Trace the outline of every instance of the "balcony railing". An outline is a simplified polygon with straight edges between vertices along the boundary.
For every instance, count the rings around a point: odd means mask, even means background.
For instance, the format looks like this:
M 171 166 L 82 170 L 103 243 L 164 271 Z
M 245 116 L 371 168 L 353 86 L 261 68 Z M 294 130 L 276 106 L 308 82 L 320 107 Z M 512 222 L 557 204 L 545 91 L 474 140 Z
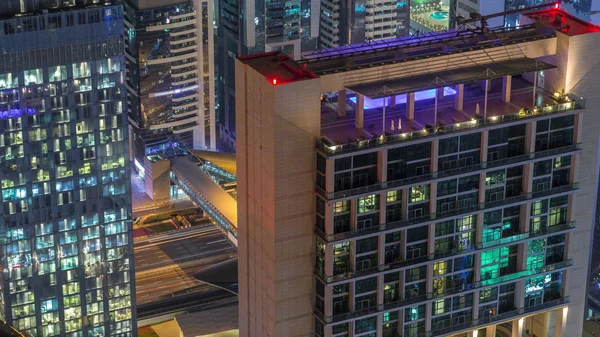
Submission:
M 428 293 L 423 295 L 403 299 L 396 302 L 389 303 L 341 314 L 330 316 L 324 316 L 322 312 L 315 310 L 315 314 L 326 324 L 335 323 L 355 318 L 386 311 L 395 310 L 431 300 L 461 293 L 470 293 L 482 288 L 488 287 L 495 285 L 520 279 L 553 272 L 568 268 L 573 264 L 572 260 L 568 260 L 538 268 L 526 270 L 484 281 L 481 281 L 453 288 L 449 288 L 442 291 Z
M 438 337 L 458 333 L 461 331 L 469 330 L 503 321 L 507 321 L 517 317 L 535 313 L 536 312 L 543 311 L 551 308 L 563 306 L 569 303 L 569 297 L 568 296 L 545 302 L 541 304 L 522 308 L 492 316 L 481 318 L 460 324 L 440 329 L 433 330 L 417 335 L 417 337 Z
M 427 130 L 421 130 L 399 134 L 386 136 L 382 136 L 366 140 L 360 140 L 339 145 L 328 144 L 322 139 L 317 141 L 316 147 L 326 155 L 336 155 L 388 145 L 428 137 L 444 134 L 511 122 L 538 117 L 546 115 L 566 112 L 585 108 L 585 101 L 576 94 L 572 93 L 567 95 L 571 101 L 569 101 L 546 106 L 531 113 L 519 112 L 513 114 L 483 118 L 450 125 L 441 125 L 437 129 Z
M 576 144 L 557 148 L 535 152 L 497 160 L 485 162 L 473 165 L 447 170 L 439 171 L 417 176 L 379 183 L 367 186 L 326 193 L 320 186 L 316 186 L 316 191 L 322 196 L 328 200 L 333 200 L 362 194 L 373 193 L 382 190 L 416 184 L 432 180 L 440 179 L 477 171 L 486 170 L 490 170 L 498 167 L 541 158 L 557 156 L 562 154 L 582 150 L 581 144 Z
M 321 230 L 316 227 L 315 233 L 320 237 L 329 243 L 348 239 L 354 237 L 376 233 L 387 230 L 394 229 L 427 222 L 440 222 L 447 218 L 459 216 L 482 211 L 488 209 L 522 202 L 551 195 L 573 191 L 578 189 L 578 183 L 566 185 L 546 190 L 523 194 L 501 200 L 491 201 L 464 207 L 442 212 L 432 213 L 420 217 L 381 224 L 377 226 L 335 234 L 326 234 Z
M 426 255 L 411 259 L 396 261 L 371 268 L 355 271 L 351 271 L 339 274 L 328 276 L 317 272 L 315 267 L 316 274 L 320 279 L 327 283 L 339 282 L 358 277 L 367 276 L 375 273 L 387 271 L 399 271 L 399 270 L 413 267 L 418 264 L 433 262 L 451 257 L 458 257 L 474 253 L 475 251 L 486 250 L 512 243 L 517 243 L 539 237 L 550 235 L 567 231 L 574 229 L 574 222 L 565 224 L 555 225 L 533 233 L 522 233 L 492 241 L 472 245 L 463 249 L 453 249 Z

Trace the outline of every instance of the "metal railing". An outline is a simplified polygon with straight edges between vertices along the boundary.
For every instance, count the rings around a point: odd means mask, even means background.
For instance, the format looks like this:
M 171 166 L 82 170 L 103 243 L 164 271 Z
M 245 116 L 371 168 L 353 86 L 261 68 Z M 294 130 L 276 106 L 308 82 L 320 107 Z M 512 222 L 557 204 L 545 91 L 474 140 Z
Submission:
M 324 322 L 328 324 L 386 311 L 398 309 L 413 305 L 422 302 L 461 293 L 470 293 L 482 288 L 524 278 L 552 272 L 559 270 L 565 269 L 573 265 L 573 260 L 568 260 L 538 268 L 530 269 L 499 277 L 484 281 L 481 281 L 453 288 L 449 288 L 442 291 L 428 293 L 423 295 L 407 298 L 392 303 L 382 304 L 372 307 L 341 314 L 330 316 L 326 316 L 320 311 L 315 309 L 315 314 Z
M 372 234 L 387 230 L 405 227 L 411 225 L 429 222 L 440 222 L 447 218 L 459 216 L 482 211 L 488 209 L 522 202 L 541 197 L 567 192 L 573 191 L 578 189 L 578 183 L 566 185 L 545 190 L 527 193 L 499 200 L 486 202 L 442 212 L 431 213 L 423 216 L 410 219 L 401 220 L 389 223 L 385 223 L 375 226 L 363 229 L 359 229 L 336 234 L 326 234 L 321 230 L 315 227 L 315 233 L 327 242 L 332 242 L 344 240 L 358 236 Z
M 386 136 L 381 136 L 366 140 L 359 140 L 338 145 L 328 144 L 322 139 L 317 140 L 316 148 L 329 156 L 336 155 L 388 145 L 426 137 L 435 136 L 487 126 L 495 125 L 552 114 L 566 112 L 585 108 L 585 103 L 584 99 L 573 93 L 567 95 L 571 101 L 549 105 L 530 113 L 521 111 L 514 114 L 487 117 L 459 123 L 438 126 L 436 129 L 426 129 Z
M 446 170 L 434 172 L 422 175 L 394 180 L 375 184 L 367 186 L 332 192 L 327 192 L 319 186 L 315 187 L 316 191 L 327 200 L 333 200 L 367 193 L 371 193 L 391 188 L 396 188 L 408 185 L 416 184 L 432 180 L 440 179 L 482 170 L 486 171 L 501 166 L 515 164 L 521 162 L 553 156 L 581 150 L 581 143 L 578 144 L 565 146 L 557 148 L 529 153 L 487 162 Z
M 516 243 L 544 236 L 568 231 L 574 229 L 575 222 L 556 225 L 531 233 L 521 233 L 496 240 L 471 245 L 462 249 L 452 249 L 440 252 L 430 254 L 411 259 L 395 261 L 374 267 L 355 271 L 350 271 L 333 275 L 320 274 L 315 267 L 315 275 L 326 283 L 331 283 L 343 281 L 358 277 L 367 276 L 375 273 L 387 271 L 399 271 L 399 270 L 413 267 L 418 264 L 433 262 L 451 257 L 457 257 L 472 254 L 476 251 L 492 249 L 511 243 Z
M 470 330 L 482 326 L 488 325 L 497 322 L 509 320 L 513 318 L 556 307 L 562 306 L 569 303 L 569 297 L 568 296 L 548 301 L 538 305 L 524 307 L 511 311 L 499 314 L 481 318 L 468 322 L 426 332 L 417 335 L 417 337 L 429 337 L 442 336 L 459 332 L 465 330 Z

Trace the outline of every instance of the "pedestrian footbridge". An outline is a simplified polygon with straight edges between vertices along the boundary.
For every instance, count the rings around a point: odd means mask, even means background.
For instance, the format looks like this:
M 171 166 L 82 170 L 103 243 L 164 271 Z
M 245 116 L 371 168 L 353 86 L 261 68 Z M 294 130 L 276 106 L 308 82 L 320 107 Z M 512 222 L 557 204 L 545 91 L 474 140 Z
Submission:
M 211 177 L 207 172 L 210 172 L 199 167 L 200 163 L 197 156 L 190 155 L 184 156 L 174 157 L 170 159 L 170 179 L 197 205 L 205 211 L 207 215 L 211 217 L 225 234 L 232 244 L 236 247 L 238 246 L 237 201 L 218 184 Z

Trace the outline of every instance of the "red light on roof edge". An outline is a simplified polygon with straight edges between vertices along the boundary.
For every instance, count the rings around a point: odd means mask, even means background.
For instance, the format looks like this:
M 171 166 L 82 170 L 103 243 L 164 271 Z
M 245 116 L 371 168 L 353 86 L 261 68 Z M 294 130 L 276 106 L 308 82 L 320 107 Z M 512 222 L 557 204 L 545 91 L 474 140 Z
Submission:
M 273 86 L 274 85 L 278 84 L 277 83 L 277 80 L 276 79 L 272 79 Z
M 554 8 L 557 9 L 561 8 L 560 7 L 560 3 L 558 2 L 556 3 L 555 4 Z

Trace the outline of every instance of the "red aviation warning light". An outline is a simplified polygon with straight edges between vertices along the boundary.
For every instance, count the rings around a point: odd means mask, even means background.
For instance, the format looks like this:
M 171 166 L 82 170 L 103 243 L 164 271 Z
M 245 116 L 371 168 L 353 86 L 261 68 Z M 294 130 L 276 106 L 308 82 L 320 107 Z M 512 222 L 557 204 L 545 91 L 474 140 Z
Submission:
M 273 86 L 274 85 L 278 84 L 277 83 L 277 79 L 272 79 Z

